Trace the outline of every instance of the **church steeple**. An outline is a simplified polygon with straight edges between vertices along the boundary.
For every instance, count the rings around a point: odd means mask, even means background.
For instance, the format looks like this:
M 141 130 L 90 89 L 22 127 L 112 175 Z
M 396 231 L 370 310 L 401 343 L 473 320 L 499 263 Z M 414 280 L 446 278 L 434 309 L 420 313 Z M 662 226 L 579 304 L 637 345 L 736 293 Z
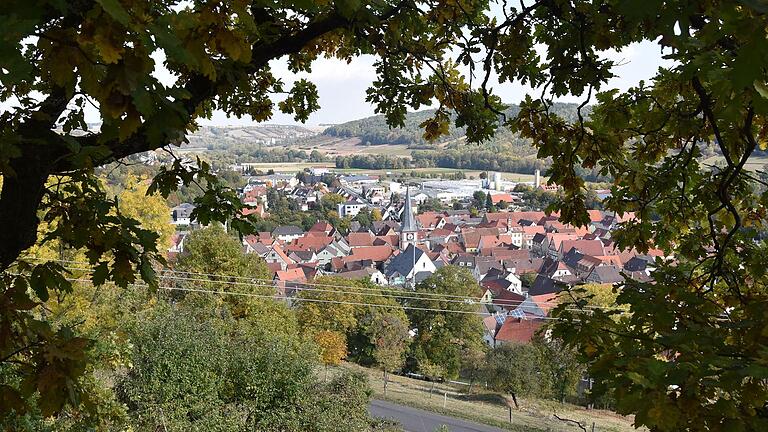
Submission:
M 401 218 L 401 228 L 400 249 L 405 250 L 410 243 L 416 245 L 418 238 L 418 225 L 413 210 L 413 205 L 410 193 L 410 188 L 407 188 L 404 206 Z

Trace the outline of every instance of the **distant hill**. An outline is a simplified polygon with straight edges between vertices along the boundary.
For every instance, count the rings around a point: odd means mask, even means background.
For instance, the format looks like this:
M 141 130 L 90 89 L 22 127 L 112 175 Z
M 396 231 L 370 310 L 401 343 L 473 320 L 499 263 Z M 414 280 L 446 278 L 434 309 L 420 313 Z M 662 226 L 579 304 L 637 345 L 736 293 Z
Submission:
M 385 117 L 381 115 L 369 117 L 331 126 L 325 129 L 322 135 L 339 138 L 358 138 L 361 145 L 401 144 L 413 149 L 426 149 L 438 147 L 454 146 L 465 142 L 465 129 L 452 127 L 447 136 L 443 136 L 435 142 L 430 143 L 423 138 L 423 132 L 419 125 L 434 114 L 435 110 L 426 110 L 406 114 L 405 127 L 391 129 L 386 123 Z M 533 154 L 534 150 L 528 141 L 521 139 L 504 128 L 500 128 L 492 139 L 480 146 L 492 148 L 501 146 L 508 150 L 510 146 L 515 147 L 514 153 L 521 155 L 528 155 Z M 576 121 L 578 104 L 554 103 L 552 111 L 570 121 Z M 514 117 L 519 111 L 519 105 L 513 105 L 506 111 L 507 117 Z
M 307 126 L 260 124 L 252 126 L 204 126 L 188 136 L 189 143 L 187 147 L 203 147 L 213 150 L 225 149 L 235 145 L 250 144 L 258 144 L 266 146 L 285 144 L 291 143 L 298 139 L 312 137 L 317 135 L 324 129 Z

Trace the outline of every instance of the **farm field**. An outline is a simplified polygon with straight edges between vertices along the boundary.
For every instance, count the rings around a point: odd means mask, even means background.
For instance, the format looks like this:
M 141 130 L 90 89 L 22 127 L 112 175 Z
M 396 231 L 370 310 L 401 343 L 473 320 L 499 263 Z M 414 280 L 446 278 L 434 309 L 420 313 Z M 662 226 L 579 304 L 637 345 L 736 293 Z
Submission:
M 313 150 L 317 150 L 323 153 L 328 157 L 343 156 L 359 154 L 367 154 L 374 155 L 381 154 L 385 155 L 409 157 L 413 150 L 408 148 L 407 144 L 387 144 L 366 146 L 361 144 L 360 138 L 340 138 L 320 135 L 312 138 L 307 142 L 292 143 L 289 147 L 293 149 L 309 152 Z
M 301 171 L 307 168 L 328 168 L 335 172 L 377 175 L 385 175 L 390 174 L 394 176 L 398 176 L 403 173 L 418 173 L 431 174 L 435 176 L 447 176 L 459 172 L 463 172 L 467 178 L 473 177 L 478 178 L 482 170 L 463 170 L 451 168 L 425 168 L 403 169 L 368 169 L 346 168 L 336 168 L 334 163 L 330 162 L 278 162 L 276 163 L 253 163 L 248 165 L 259 170 L 266 171 L 271 169 L 279 173 L 293 173 Z M 531 174 L 507 173 L 501 173 L 504 180 L 515 182 L 532 182 L 535 176 Z M 547 179 L 542 176 L 544 182 Z

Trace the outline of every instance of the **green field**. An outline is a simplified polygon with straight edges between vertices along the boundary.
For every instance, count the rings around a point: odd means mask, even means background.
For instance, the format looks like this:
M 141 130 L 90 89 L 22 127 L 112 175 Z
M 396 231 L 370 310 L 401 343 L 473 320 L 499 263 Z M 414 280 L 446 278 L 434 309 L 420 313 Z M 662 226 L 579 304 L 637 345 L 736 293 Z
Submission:
M 408 406 L 427 410 L 486 424 L 510 431 L 576 431 L 581 430 L 574 425 L 559 420 L 553 415 L 578 421 L 590 431 L 594 422 L 594 431 L 637 431 L 632 425 L 632 419 L 606 410 L 588 410 L 579 406 L 535 399 L 519 399 L 520 409 L 512 409 L 512 422 L 509 422 L 509 408 L 503 396 L 480 389 L 467 394 L 467 387 L 435 383 L 434 390 L 430 392 L 431 383 L 390 374 L 385 395 L 381 371 L 362 367 L 354 364 L 345 363 L 342 367 L 365 373 L 374 392 L 374 398 L 386 400 Z
M 431 174 L 435 176 L 447 176 L 454 173 L 463 172 L 467 178 L 473 177 L 478 178 L 482 170 L 464 170 L 449 168 L 425 168 L 403 169 L 358 169 L 354 168 L 342 169 L 337 169 L 334 164 L 329 162 L 307 163 L 301 162 L 299 163 L 258 163 L 248 164 L 250 166 L 263 171 L 271 169 L 279 173 L 293 173 L 301 171 L 307 168 L 328 168 L 335 172 L 377 175 L 385 175 L 389 173 L 394 176 L 398 176 L 402 173 L 422 173 Z M 530 174 L 506 173 L 501 173 L 504 180 L 516 182 L 533 182 L 534 176 Z M 542 181 L 547 180 L 542 177 Z

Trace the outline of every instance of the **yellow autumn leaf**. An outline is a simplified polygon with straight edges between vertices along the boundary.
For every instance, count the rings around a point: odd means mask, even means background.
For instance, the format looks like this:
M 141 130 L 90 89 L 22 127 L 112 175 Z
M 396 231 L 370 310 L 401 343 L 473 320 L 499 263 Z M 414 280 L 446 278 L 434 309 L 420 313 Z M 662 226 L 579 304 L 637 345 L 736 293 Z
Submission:
M 597 352 L 597 349 L 595 345 L 591 343 L 588 343 L 584 348 L 586 354 L 591 357 L 592 356 Z
M 94 38 L 94 42 L 104 62 L 108 64 L 117 63 L 122 57 L 124 50 L 124 48 L 115 44 L 109 39 L 100 34 L 96 34 Z
M 758 145 L 760 149 L 761 150 L 766 151 L 764 150 L 768 149 L 768 140 L 764 139 L 760 139 L 759 141 L 758 139 Z

